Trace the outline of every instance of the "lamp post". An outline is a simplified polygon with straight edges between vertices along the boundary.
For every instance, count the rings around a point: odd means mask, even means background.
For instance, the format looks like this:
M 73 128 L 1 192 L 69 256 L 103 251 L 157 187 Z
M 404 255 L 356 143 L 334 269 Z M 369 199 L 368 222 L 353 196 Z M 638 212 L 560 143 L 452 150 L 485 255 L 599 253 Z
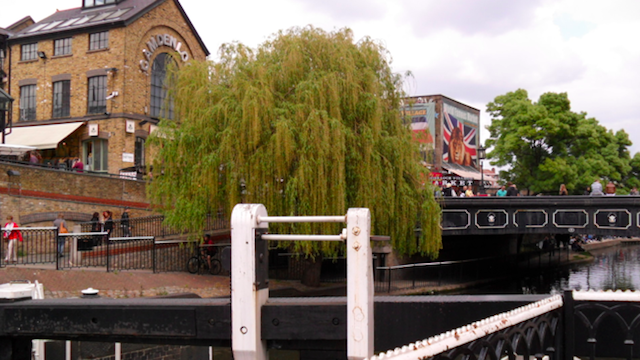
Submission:
M 486 148 L 482 147 L 477 148 L 478 156 L 479 161 L 480 159 L 480 163 L 481 179 L 480 190 L 479 190 L 481 194 L 484 194 L 485 192 L 484 176 L 483 161 L 486 157 Z

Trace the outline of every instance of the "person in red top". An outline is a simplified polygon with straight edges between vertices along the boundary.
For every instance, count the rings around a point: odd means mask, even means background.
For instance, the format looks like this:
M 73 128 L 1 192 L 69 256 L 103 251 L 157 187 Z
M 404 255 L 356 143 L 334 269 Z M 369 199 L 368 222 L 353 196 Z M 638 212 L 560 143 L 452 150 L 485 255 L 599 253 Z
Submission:
M 3 237 L 8 243 L 7 252 L 4 260 L 7 263 L 11 262 L 16 263 L 17 261 L 17 247 L 16 240 L 23 241 L 23 238 L 20 231 L 17 229 L 18 225 L 14 222 L 12 216 L 7 216 L 7 222 L 4 227 Z

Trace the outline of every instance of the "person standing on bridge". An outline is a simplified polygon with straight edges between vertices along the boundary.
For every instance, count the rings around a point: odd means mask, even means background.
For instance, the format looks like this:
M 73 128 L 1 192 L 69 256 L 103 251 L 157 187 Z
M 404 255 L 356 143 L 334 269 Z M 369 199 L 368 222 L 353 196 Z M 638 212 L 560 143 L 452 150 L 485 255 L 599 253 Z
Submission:
M 590 195 L 593 196 L 604 196 L 602 184 L 600 183 L 599 179 L 596 179 L 591 185 L 591 191 Z
M 510 182 L 507 190 L 506 196 L 520 196 L 520 194 L 515 184 L 514 184 Z
M 504 185 L 502 186 L 501 186 L 499 190 L 496 192 L 496 196 L 501 197 L 503 197 L 507 195 L 507 190 L 506 190 Z
M 607 183 L 605 190 L 607 196 L 614 196 L 616 193 L 616 187 L 614 183 L 610 181 Z
M 455 197 L 457 196 L 455 191 L 452 187 L 452 184 L 448 182 L 442 192 L 444 197 Z
M 561 184 L 560 187 L 559 191 L 559 195 L 562 196 L 568 195 L 568 191 L 565 184 Z
M 633 187 L 630 192 L 629 195 L 635 196 L 640 195 L 639 191 L 638 191 L 637 187 Z

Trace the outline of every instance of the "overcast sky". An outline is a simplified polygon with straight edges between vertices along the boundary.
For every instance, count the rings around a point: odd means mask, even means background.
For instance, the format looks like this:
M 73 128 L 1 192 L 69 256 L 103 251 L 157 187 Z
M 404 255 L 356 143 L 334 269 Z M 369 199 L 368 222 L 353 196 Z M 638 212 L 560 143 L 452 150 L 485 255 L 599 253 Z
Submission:
M 525 0 L 463 0 L 453 1 L 431 0 L 271 0 L 204 1 L 200 0 L 180 0 L 182 5 L 214 58 L 221 43 L 238 41 L 254 48 L 279 30 L 310 25 L 328 30 L 346 27 L 353 29 L 356 39 L 368 36 L 382 42 L 392 54 L 394 72 L 403 73 L 410 69 L 416 80 L 405 89 L 412 95 L 442 94 L 481 110 L 482 128 L 490 122 L 485 105 L 496 97 L 519 88 L 526 89 L 534 102 L 544 92 L 568 92 L 573 111 L 586 113 L 611 130 L 625 129 L 632 141 L 631 155 L 640 151 L 640 47 L 637 42 L 640 31 L 640 0 Z M 37 22 L 54 12 L 81 6 L 82 0 L 43 0 L 15 1 L 3 0 L 0 16 L 0 27 L 5 27 L 29 15 Z M 489 135 L 484 129 L 480 134 L 483 142 Z

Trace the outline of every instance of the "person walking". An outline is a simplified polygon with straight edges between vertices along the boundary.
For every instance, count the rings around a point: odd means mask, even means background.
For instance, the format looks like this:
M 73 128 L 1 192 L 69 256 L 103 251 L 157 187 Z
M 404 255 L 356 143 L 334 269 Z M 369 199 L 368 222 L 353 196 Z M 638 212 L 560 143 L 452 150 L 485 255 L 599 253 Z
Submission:
M 447 183 L 445 188 L 443 190 L 443 196 L 448 197 L 455 197 L 457 196 L 455 191 L 452 187 L 452 185 L 451 183 Z
M 507 195 L 507 189 L 506 191 L 505 186 L 501 186 L 501 188 L 496 192 L 496 196 L 501 197 L 503 197 Z
M 53 220 L 53 225 L 57 228 L 58 232 L 57 242 L 58 244 L 58 255 L 59 257 L 63 257 L 65 241 L 63 236 L 59 236 L 61 235 L 59 234 L 68 233 L 66 221 L 64 219 L 64 215 L 61 211 L 61 213 L 59 213 L 57 219 Z
M 23 241 L 22 233 L 18 230 L 18 226 L 13 220 L 13 216 L 9 216 L 6 218 L 7 222 L 4 227 L 3 237 L 7 243 L 7 250 L 6 255 L 4 260 L 6 264 L 10 262 L 17 263 L 17 245 L 16 240 Z
M 114 224 L 113 221 L 112 216 L 112 212 L 107 210 L 103 212 L 104 222 L 104 232 L 107 232 L 104 236 L 104 243 L 108 245 L 108 241 L 113 231 Z
M 120 222 L 122 229 L 124 238 L 125 237 L 129 237 L 131 236 L 129 215 L 128 210 L 129 212 L 129 207 L 125 207 L 125 208 L 121 216 L 121 220 Z

